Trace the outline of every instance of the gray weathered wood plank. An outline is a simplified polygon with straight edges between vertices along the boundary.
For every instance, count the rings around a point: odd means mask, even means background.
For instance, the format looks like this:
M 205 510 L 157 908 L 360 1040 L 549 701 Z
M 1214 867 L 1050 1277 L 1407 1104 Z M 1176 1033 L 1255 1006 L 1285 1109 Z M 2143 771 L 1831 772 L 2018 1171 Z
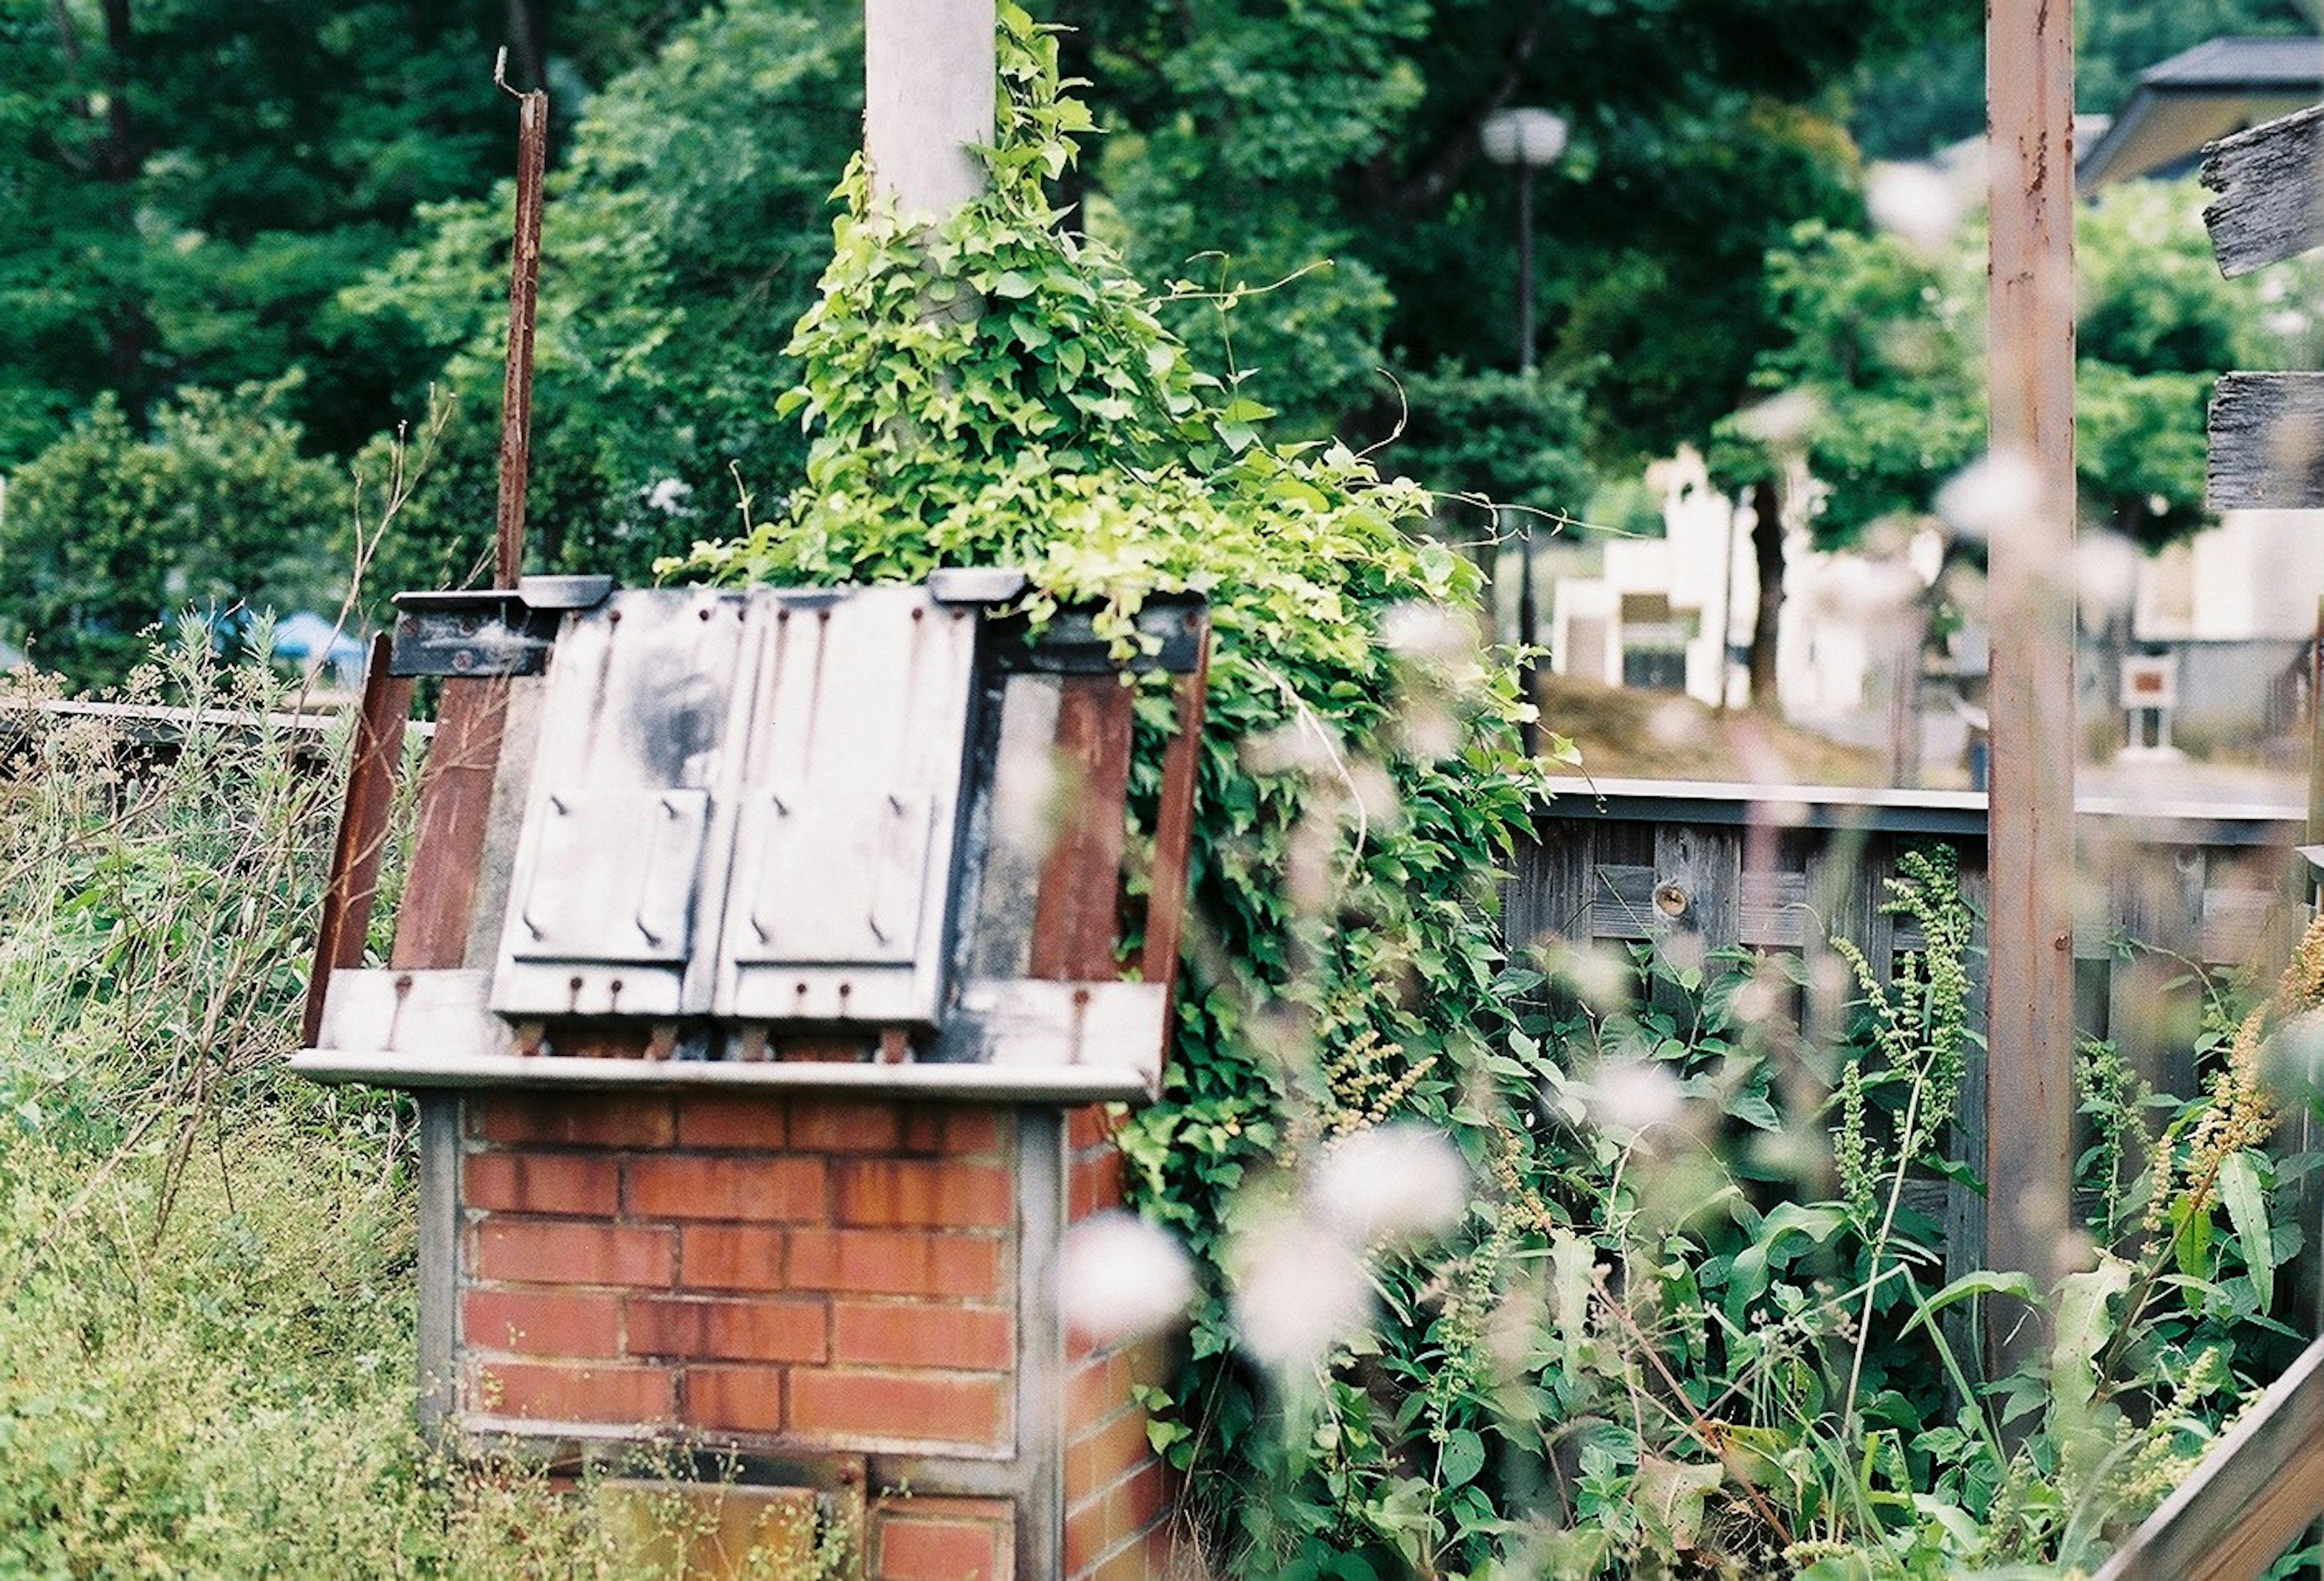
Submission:
M 2209 408 L 2206 502 L 2210 509 L 2311 509 L 2324 506 L 2324 372 L 2228 372 L 2218 381 Z
M 2319 154 L 2324 154 L 2324 106 L 2317 106 L 2221 139 L 2207 146 L 2198 179 L 2219 195 L 2203 212 L 2222 274 L 2231 278 L 2299 254 L 2324 242 L 2324 190 L 2319 189 Z
M 2324 1339 L 2314 1343 L 2212 1448 L 2195 1471 L 2098 1570 L 2094 1581 L 2121 1581 L 2165 1576 L 2192 1581 L 2257 1581 L 2309 1523 L 2324 1512 Z

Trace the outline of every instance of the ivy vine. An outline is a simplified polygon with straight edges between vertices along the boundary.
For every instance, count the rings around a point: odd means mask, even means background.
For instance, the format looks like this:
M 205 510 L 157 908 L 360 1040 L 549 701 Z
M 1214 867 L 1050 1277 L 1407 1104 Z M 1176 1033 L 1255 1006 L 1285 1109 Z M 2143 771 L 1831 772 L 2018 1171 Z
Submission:
M 1157 1437 L 1253 1574 L 1309 1575 L 1369 1549 L 1387 1569 L 1480 1560 L 1494 1522 L 1483 1491 L 1482 1292 L 1496 1261 L 1541 1215 L 1483 1192 L 1450 1246 L 1392 1258 L 1374 1271 L 1389 1315 L 1360 1364 L 1344 1350 L 1325 1361 L 1293 1417 L 1236 1356 L 1222 1266 L 1238 1194 L 1259 1177 L 1294 1173 L 1334 1135 L 1394 1117 L 1422 1117 L 1457 1139 L 1480 1179 L 1532 1179 L 1524 1071 L 1494 1074 L 1488 1054 L 1505 1035 L 1494 886 L 1540 786 L 1516 743 L 1521 703 L 1515 674 L 1476 647 L 1477 571 L 1422 532 L 1430 497 L 1342 446 L 1271 445 L 1260 431 L 1270 413 L 1242 385 L 1198 370 L 1110 246 L 1066 229 L 1046 186 L 1075 159 L 1087 113 L 1060 89 L 1055 38 L 1014 5 L 1002 5 L 999 129 L 987 192 L 937 225 L 912 224 L 874 202 L 860 160 L 844 179 L 833 261 L 792 344 L 805 378 L 780 403 L 815 430 L 806 483 L 775 512 L 666 570 L 728 579 L 814 583 L 918 579 L 945 565 L 1009 565 L 1028 572 L 1037 617 L 1064 601 L 1101 601 L 1118 617 L 1163 591 L 1205 593 L 1215 630 L 1192 882 L 1192 918 L 1173 1062 L 1161 1101 L 1129 1117 L 1121 1133 L 1139 1209 L 1184 1238 L 1204 1273 L 1185 1378 L 1163 1396 Z M 1138 700 L 1148 747 L 1167 728 L 1167 696 Z M 1151 809 L 1154 783 L 1132 784 L 1133 816 Z

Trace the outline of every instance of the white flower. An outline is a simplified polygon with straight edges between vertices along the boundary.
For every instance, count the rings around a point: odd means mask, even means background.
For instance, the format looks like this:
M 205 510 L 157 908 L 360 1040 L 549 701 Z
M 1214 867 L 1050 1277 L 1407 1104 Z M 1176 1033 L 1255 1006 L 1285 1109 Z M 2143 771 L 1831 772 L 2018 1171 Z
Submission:
M 1649 1060 L 1628 1060 L 1610 1062 L 1600 1068 L 1591 1086 L 1588 1103 L 1592 1120 L 1602 1126 L 1637 1132 L 1675 1122 L 1683 1112 L 1684 1099 L 1678 1080 L 1664 1064 Z
M 2015 453 L 1997 451 L 1970 464 L 1944 485 L 1934 501 L 1938 513 L 1960 537 L 1983 540 L 2032 520 L 2040 506 L 2042 491 L 2039 473 L 2030 459 Z
M 1358 1253 L 1340 1236 L 1300 1216 L 1285 1214 L 1246 1234 L 1234 1250 L 1232 1312 L 1243 1347 L 1259 1363 L 1282 1372 L 1313 1366 L 1333 1345 L 1360 1328 L 1370 1315 L 1373 1293 Z
M 1468 1206 L 1468 1171 L 1458 1152 L 1442 1133 L 1423 1125 L 1402 1122 L 1357 1131 L 1334 1142 L 1315 1165 L 1308 1190 L 1320 1217 L 1358 1245 L 1430 1236 L 1448 1231 L 1460 1221 Z
M 1874 222 L 1926 254 L 1941 250 L 1958 230 L 1964 209 L 1960 190 L 1941 171 L 1928 163 L 1875 162 L 1868 175 L 1866 198 Z
M 1072 1331 L 1099 1344 L 1135 1338 L 1164 1328 L 1177 1321 L 1196 1293 L 1192 1261 L 1179 1242 L 1166 1231 L 1130 1213 L 1111 1209 L 1075 1224 L 1066 1234 L 1061 1258 L 1062 1309 Z

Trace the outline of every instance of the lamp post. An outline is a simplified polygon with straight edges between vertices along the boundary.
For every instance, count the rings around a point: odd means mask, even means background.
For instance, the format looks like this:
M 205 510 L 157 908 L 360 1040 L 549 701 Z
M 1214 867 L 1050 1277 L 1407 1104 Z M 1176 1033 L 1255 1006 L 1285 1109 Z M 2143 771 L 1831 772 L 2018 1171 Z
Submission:
M 1487 117 L 1479 131 L 1483 152 L 1494 163 L 1515 167 L 1517 174 L 1517 340 L 1520 373 L 1530 376 L 1536 366 L 1533 247 L 1533 184 L 1536 170 L 1554 163 L 1565 150 L 1568 135 L 1568 123 L 1551 111 L 1531 106 L 1503 109 Z M 1517 614 L 1518 641 L 1529 647 L 1535 643 L 1538 627 L 1531 542 L 1531 517 L 1526 516 L 1519 530 L 1520 558 Z M 1528 721 L 1522 728 L 1521 741 L 1529 757 L 1538 749 L 1538 724 Z M 1523 667 L 1527 703 L 1534 703 L 1533 665 L 1529 659 Z
M 1563 117 L 1539 107 L 1517 107 L 1496 112 L 1484 121 L 1480 130 L 1483 152 L 1495 163 L 1516 167 L 1518 179 L 1517 259 L 1519 371 L 1529 374 L 1535 368 L 1535 326 L 1533 262 L 1533 182 L 1536 170 L 1554 164 L 1563 153 L 1568 140 L 1568 124 Z

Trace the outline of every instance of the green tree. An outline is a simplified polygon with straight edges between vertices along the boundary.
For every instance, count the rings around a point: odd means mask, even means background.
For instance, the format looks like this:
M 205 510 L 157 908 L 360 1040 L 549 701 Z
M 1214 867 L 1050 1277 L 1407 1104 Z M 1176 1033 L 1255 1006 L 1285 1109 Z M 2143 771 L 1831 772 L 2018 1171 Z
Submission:
M 112 391 L 134 426 L 169 391 L 189 383 L 222 388 L 305 369 L 290 410 L 320 443 L 347 451 L 378 426 L 377 411 L 413 374 L 416 348 L 337 311 L 337 292 L 390 247 L 420 202 L 476 189 L 504 163 L 488 14 L 442 0 L 364 0 L 319 12 L 274 0 L 227 6 L 191 0 L 0 0 L 0 466 L 24 460 L 101 391 Z
M 1853 152 L 1833 116 L 1832 85 L 1863 60 L 1901 49 L 1925 26 L 1919 8 L 1890 1 L 1650 0 L 1613 7 L 1580 0 L 1349 0 L 1325 8 L 1219 0 L 1167 7 L 1120 7 L 1078 0 L 1057 6 L 1074 69 L 1093 79 L 1090 100 L 1105 138 L 1086 187 L 1090 225 L 1120 244 L 1148 278 L 1274 281 L 1323 256 L 1333 262 L 1269 296 L 1266 312 L 1231 317 L 1231 363 L 1295 431 L 1318 432 L 1360 412 L 1375 436 L 1392 427 L 1398 405 L 1376 367 L 1513 366 L 1515 183 L 1479 153 L 1478 127 L 1497 107 L 1537 102 L 1569 116 L 1574 142 L 1562 166 L 1541 176 L 1536 292 L 1553 373 L 1601 368 L 1591 384 L 1600 444 L 1618 454 L 1659 453 L 1733 408 L 1756 356 L 1775 340 L 1764 257 L 1800 219 L 1854 219 Z M 1218 346 L 1220 327 L 1183 295 L 1170 322 L 1199 347 Z
M 1379 459 L 1443 491 L 1483 489 L 1519 473 L 1540 503 L 1539 437 L 1493 425 L 1516 448 L 1489 462 L 1464 440 L 1457 476 L 1423 438 L 1511 392 L 1433 381 L 1426 370 L 1510 364 L 1512 184 L 1476 152 L 1477 126 L 1497 106 L 1533 98 L 1562 107 L 1581 129 L 1566 168 L 1545 178 L 1539 287 L 1551 363 L 1538 411 L 1559 421 L 1549 448 L 1636 455 L 1698 432 L 1737 402 L 1752 360 L 1773 337 L 1764 254 L 1803 216 L 1853 218 L 1852 152 L 1818 98 L 1833 74 L 1901 39 L 1902 3 L 1771 6 L 1756 0 L 1662 0 L 1616 16 L 1579 0 L 1514 9 L 1474 0 L 1364 0 L 1293 9 L 1246 0 L 1144 9 L 1058 0 L 1064 47 L 1102 130 L 1089 170 L 1064 171 L 1053 196 L 1075 221 L 1166 281 L 1165 319 L 1296 434 L 1384 438 L 1406 414 L 1381 368 L 1402 368 L 1414 398 L 1405 437 Z M 795 485 L 803 451 L 764 404 L 793 374 L 782 349 L 824 244 L 824 197 L 853 141 L 860 69 L 853 5 L 733 0 L 680 29 L 663 53 L 588 102 L 551 187 L 536 413 L 536 509 L 545 563 L 600 565 L 624 574 L 713 529 L 733 498 L 730 463 L 751 490 L 772 496 Z M 413 578 L 471 564 L 490 515 L 491 414 L 496 409 L 505 199 L 431 207 L 425 236 L 340 304 L 374 334 L 433 348 L 464 410 L 410 521 Z M 1558 510 L 1584 507 L 1588 483 L 1563 462 Z M 1603 60 L 1585 78 L 1555 69 L 1578 54 Z
M 80 687 L 115 684 L 151 650 L 149 630 L 177 610 L 214 612 L 229 630 L 261 611 L 284 611 L 331 595 L 336 576 L 322 548 L 351 509 L 347 484 L 340 467 L 300 454 L 301 433 L 287 416 L 288 381 L 222 393 L 189 389 L 157 409 L 150 437 L 138 435 L 118 400 L 105 393 L 62 438 L 11 478 L 0 522 L 0 632 L 21 644 L 36 662 Z
M 1775 264 L 1789 343 L 1763 358 L 1756 379 L 1764 391 L 1804 397 L 1809 418 L 1801 435 L 1811 473 L 1827 488 L 1815 530 L 1826 543 L 1848 542 L 1880 517 L 1926 515 L 1938 489 L 1985 450 L 1983 222 L 1975 218 L 1942 250 L 1924 253 L 1900 238 L 1804 226 Z M 2268 314 L 2268 284 L 2220 279 L 2197 216 L 2203 195 L 2190 184 L 2138 183 L 2112 189 L 2076 215 L 2080 295 L 2077 381 L 2077 463 L 2084 522 L 2109 527 L 2152 548 L 2202 523 L 2206 402 L 2217 375 L 2236 365 L 2264 365 L 2285 355 Z M 1747 419 L 1723 430 L 1744 447 L 1725 453 L 1731 466 L 1750 476 L 1757 450 Z

